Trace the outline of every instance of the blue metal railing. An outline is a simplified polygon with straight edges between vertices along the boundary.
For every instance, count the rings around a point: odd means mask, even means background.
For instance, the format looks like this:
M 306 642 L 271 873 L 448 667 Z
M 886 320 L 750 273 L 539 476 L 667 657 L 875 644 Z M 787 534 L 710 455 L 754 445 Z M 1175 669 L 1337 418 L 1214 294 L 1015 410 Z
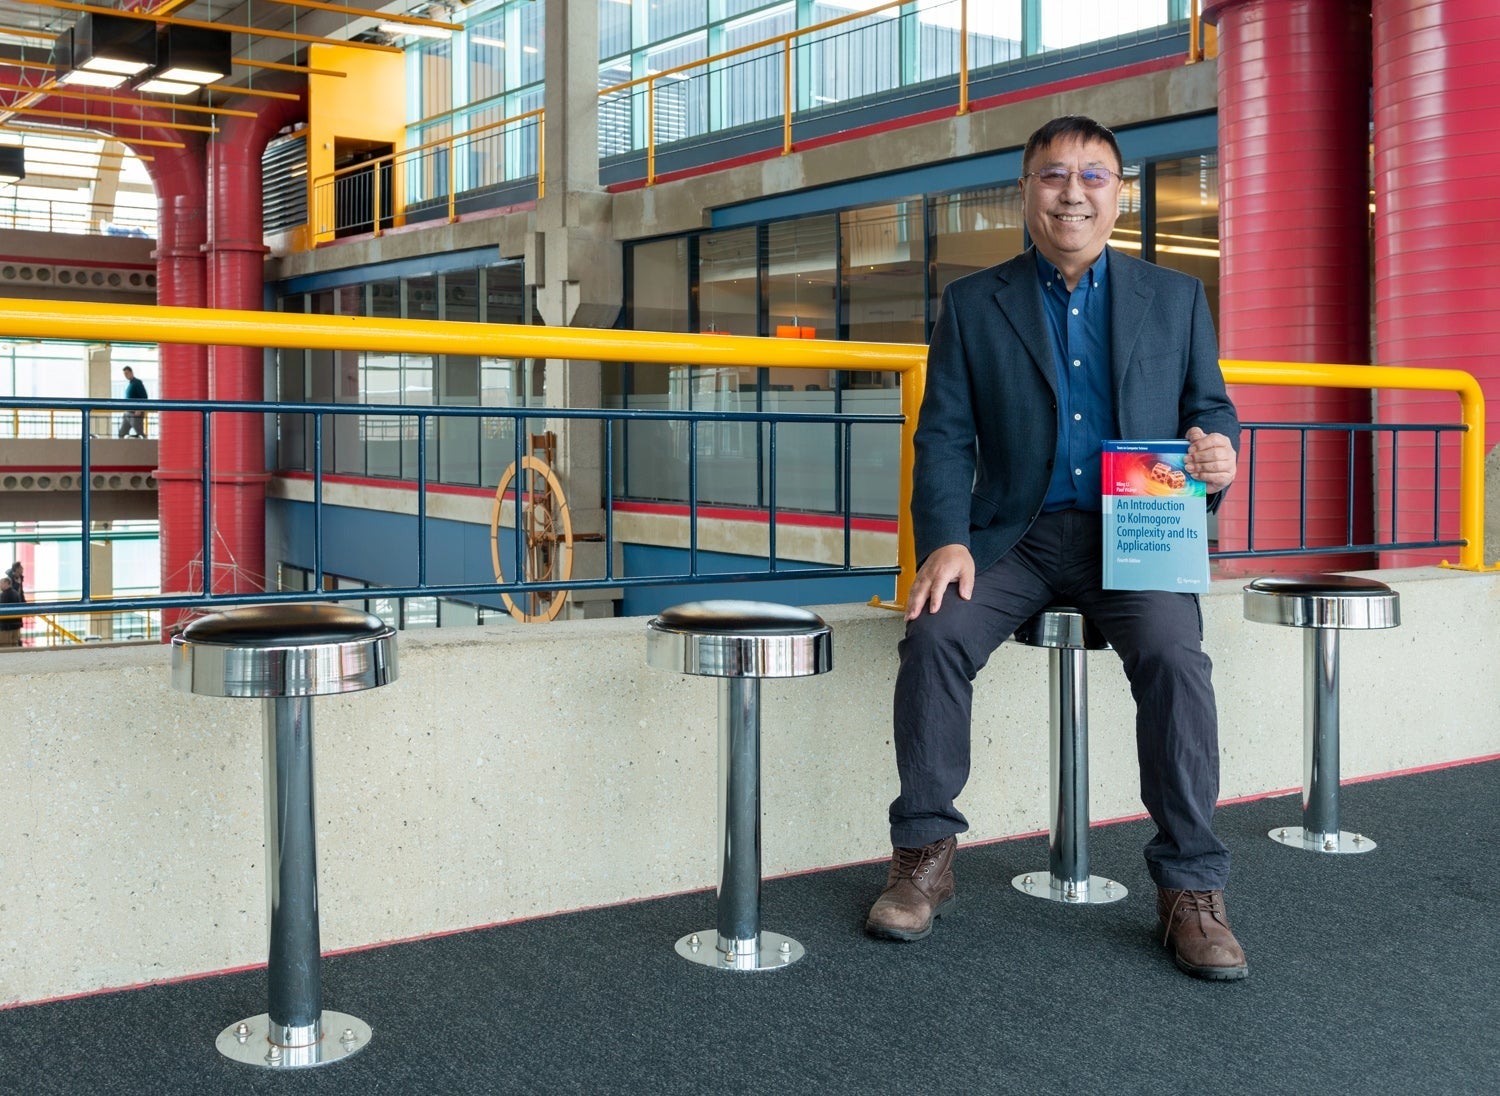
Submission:
M 81 597 L 26 604 L 27 615 L 85 610 L 100 612 L 206 608 L 285 601 L 385 598 L 514 596 L 584 590 L 898 574 L 899 566 L 855 566 L 852 557 L 852 427 L 862 424 L 899 425 L 901 414 L 847 413 L 797 413 L 464 406 L 152 400 L 153 411 L 197 414 L 200 430 L 202 580 L 195 588 L 139 597 L 92 597 L 88 541 L 93 511 L 92 465 L 95 438 L 79 437 Z M 1462 424 L 1247 423 L 1236 492 L 1247 496 L 1245 546 L 1217 544 L 1211 554 L 1216 560 L 1350 554 L 1460 546 L 1462 538 L 1442 535 L 1443 450 L 1466 430 Z M 523 539 L 514 520 L 508 550 L 515 581 L 433 581 L 428 553 L 429 419 L 509 419 L 516 467 L 521 468 L 528 422 L 551 420 L 597 422 L 603 426 L 603 575 L 530 581 L 524 579 Z M 214 417 L 221 413 L 311 417 L 312 590 L 214 592 Z M 415 419 L 416 460 L 416 582 L 402 585 L 325 590 L 324 492 L 328 455 L 323 444 L 328 416 Z M 683 422 L 688 430 L 686 508 L 688 531 L 686 571 L 637 575 L 616 573 L 615 528 L 617 441 L 613 425 L 632 421 Z M 768 465 L 764 513 L 768 526 L 766 567 L 757 570 L 709 571 L 701 570 L 698 431 L 701 424 L 747 422 L 765 430 Z M 830 461 L 826 473 L 838 479 L 832 497 L 843 501 L 834 519 L 842 521 L 843 559 L 831 564 L 786 566 L 777 554 L 778 506 L 777 443 L 781 427 L 825 423 L 836 429 L 841 460 Z M 1294 543 L 1259 544 L 1261 452 L 1272 437 L 1295 434 L 1300 487 L 1295 506 L 1298 534 Z M 1345 438 L 1342 478 L 1346 493 L 1343 540 L 1310 540 L 1305 470 L 1328 453 L 1313 454 L 1313 439 Z M 1432 476 L 1431 538 L 1396 540 L 1403 453 L 1416 451 L 1415 463 Z M 139 410 L 139 400 L 3 398 L 0 408 L 24 411 L 39 408 L 81 415 Z M 1376 506 L 1374 446 L 1383 437 L 1389 445 L 1389 484 L 1383 504 Z M 524 497 L 519 477 L 506 495 L 518 516 Z M 1405 446 L 1401 440 L 1425 436 L 1431 443 Z M 1384 540 L 1375 531 L 1384 523 L 1393 533 Z M 1277 503 L 1284 516 L 1287 502 L 1283 486 Z
M 1461 423 L 1386 424 L 1265 422 L 1242 424 L 1243 436 L 1235 491 L 1247 494 L 1245 548 L 1227 548 L 1220 544 L 1211 554 L 1213 559 L 1267 558 L 1403 551 L 1462 546 L 1463 537 L 1441 535 L 1442 515 L 1443 444 L 1445 439 L 1455 441 L 1468 429 Z M 1259 511 L 1257 487 L 1261 474 L 1262 435 L 1282 433 L 1296 436 L 1298 475 L 1295 502 L 1298 532 L 1294 545 L 1257 545 Z M 1308 467 L 1312 461 L 1310 442 L 1313 437 L 1326 439 L 1344 437 L 1344 542 L 1309 541 Z M 1401 438 L 1424 435 L 1431 436 L 1431 455 L 1423 458 L 1424 467 L 1430 459 L 1431 484 L 1431 537 L 1426 539 L 1398 539 L 1394 532 L 1400 526 Z M 1382 436 L 1389 438 L 1390 449 L 1387 497 L 1383 504 L 1375 502 L 1373 445 Z M 1361 479 L 1369 488 L 1369 508 L 1360 511 Z M 1383 521 L 1392 534 L 1384 540 L 1374 533 Z
M 196 589 L 125 599 L 91 597 L 90 553 L 81 550 L 81 595 L 78 599 L 27 603 L 26 614 L 88 610 L 192 609 L 313 600 L 354 600 L 370 598 L 373 589 L 322 590 L 326 570 L 324 537 L 325 421 L 329 415 L 415 418 L 417 455 L 416 583 L 377 588 L 380 598 L 490 596 L 612 588 L 859 576 L 895 576 L 900 570 L 894 561 L 888 566 L 855 566 L 852 561 L 853 515 L 849 506 L 852 427 L 859 424 L 900 425 L 900 414 L 625 410 L 479 406 L 398 407 L 390 405 L 179 400 L 152 400 L 153 411 L 196 413 L 201 424 L 199 484 L 204 502 L 201 519 L 201 581 Z M 427 496 L 429 432 L 427 422 L 433 418 L 510 419 L 516 468 L 526 454 L 524 423 L 543 420 L 584 420 L 604 424 L 604 575 L 589 578 L 471 582 L 433 582 L 429 574 Z M 313 590 L 214 592 L 214 416 L 218 414 L 306 415 L 313 419 L 312 464 Z M 642 420 L 687 423 L 688 429 L 689 532 L 688 571 L 634 576 L 616 573 L 613 487 L 616 456 L 613 423 Z M 699 568 L 697 477 L 699 424 L 722 422 L 753 423 L 767 429 L 770 467 L 766 510 L 769 542 L 767 565 L 763 570 L 702 572 Z M 841 477 L 843 560 L 833 565 L 783 567 L 777 553 L 776 445 L 780 427 L 824 423 L 837 429 L 844 459 L 829 471 Z M 124 400 L 5 398 L 0 408 L 46 408 L 87 413 L 139 409 L 139 402 Z M 80 437 L 80 543 L 87 540 L 93 508 L 91 476 L 93 437 Z M 523 537 L 514 534 L 510 551 L 516 575 L 523 575 Z M 512 499 L 517 514 L 524 495 L 517 478 Z

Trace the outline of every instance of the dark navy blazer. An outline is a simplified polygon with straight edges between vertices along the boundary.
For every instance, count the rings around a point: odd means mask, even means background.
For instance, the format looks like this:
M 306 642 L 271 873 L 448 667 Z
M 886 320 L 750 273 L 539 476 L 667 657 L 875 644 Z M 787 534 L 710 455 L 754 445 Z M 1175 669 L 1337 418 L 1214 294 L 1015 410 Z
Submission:
M 967 545 L 980 572 L 996 562 L 1018 541 L 1042 509 L 1056 445 L 1056 376 L 1032 250 L 1006 262 L 955 281 L 945 290 L 929 349 L 924 396 L 916 429 L 912 512 L 917 560 L 948 543 Z M 1199 279 L 1110 250 L 1112 396 L 1121 437 L 1128 439 L 1182 438 L 1192 426 L 1227 436 L 1238 450 L 1239 423 L 1220 370 L 1216 337 L 1202 284 Z

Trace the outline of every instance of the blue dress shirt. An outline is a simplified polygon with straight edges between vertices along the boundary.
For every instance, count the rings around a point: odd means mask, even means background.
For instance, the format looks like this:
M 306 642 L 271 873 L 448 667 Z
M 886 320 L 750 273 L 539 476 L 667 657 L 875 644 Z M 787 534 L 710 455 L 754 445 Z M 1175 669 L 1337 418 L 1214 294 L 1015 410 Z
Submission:
M 1060 271 L 1037 251 L 1036 265 L 1052 348 L 1057 385 L 1057 445 L 1053 457 L 1052 473 L 1042 510 L 1101 510 L 1101 441 L 1118 436 L 1111 385 L 1108 265 L 1106 248 L 1070 292 Z

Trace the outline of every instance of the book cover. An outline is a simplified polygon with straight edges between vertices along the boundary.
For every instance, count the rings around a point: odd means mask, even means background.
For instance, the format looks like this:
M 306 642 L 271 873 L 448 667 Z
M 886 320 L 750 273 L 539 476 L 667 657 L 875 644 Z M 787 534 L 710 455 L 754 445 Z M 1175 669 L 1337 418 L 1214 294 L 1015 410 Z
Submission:
M 1103 442 L 1102 463 L 1103 543 L 1103 586 L 1108 589 L 1203 593 L 1208 589 L 1209 575 L 1205 484 L 1185 473 L 1184 462 L 1189 443 L 1182 438 L 1138 441 L 1108 440 Z

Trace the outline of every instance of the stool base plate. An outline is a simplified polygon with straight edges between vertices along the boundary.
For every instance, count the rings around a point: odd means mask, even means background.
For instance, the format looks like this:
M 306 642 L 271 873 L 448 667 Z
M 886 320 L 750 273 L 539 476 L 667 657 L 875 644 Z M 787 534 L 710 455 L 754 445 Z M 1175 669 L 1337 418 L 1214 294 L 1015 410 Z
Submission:
M 1055 877 L 1046 871 L 1019 875 L 1013 878 L 1012 885 L 1026 895 L 1072 905 L 1107 904 L 1125 898 L 1128 894 L 1127 888 L 1115 881 L 1092 875 L 1085 881 L 1071 882 Z
M 1367 853 L 1377 847 L 1376 842 L 1363 835 L 1342 831 L 1324 834 L 1312 833 L 1299 826 L 1288 826 L 1270 830 L 1267 835 L 1276 842 L 1296 848 L 1330 855 Z
M 225 1028 L 217 1037 L 216 1046 L 220 1053 L 235 1061 L 262 1068 L 279 1070 L 314 1067 L 343 1060 L 361 1051 L 370 1041 L 373 1031 L 363 1020 L 340 1012 L 324 1010 L 320 1017 L 321 1038 L 314 1044 L 296 1047 L 276 1047 L 269 1040 L 269 1014 L 259 1014 Z
M 806 952 L 803 946 L 789 937 L 776 933 L 763 931 L 758 934 L 758 945 L 753 951 L 727 952 L 721 947 L 716 930 L 709 929 L 686 935 L 675 943 L 676 952 L 689 961 L 723 971 L 756 972 L 782 969 L 802 958 Z

